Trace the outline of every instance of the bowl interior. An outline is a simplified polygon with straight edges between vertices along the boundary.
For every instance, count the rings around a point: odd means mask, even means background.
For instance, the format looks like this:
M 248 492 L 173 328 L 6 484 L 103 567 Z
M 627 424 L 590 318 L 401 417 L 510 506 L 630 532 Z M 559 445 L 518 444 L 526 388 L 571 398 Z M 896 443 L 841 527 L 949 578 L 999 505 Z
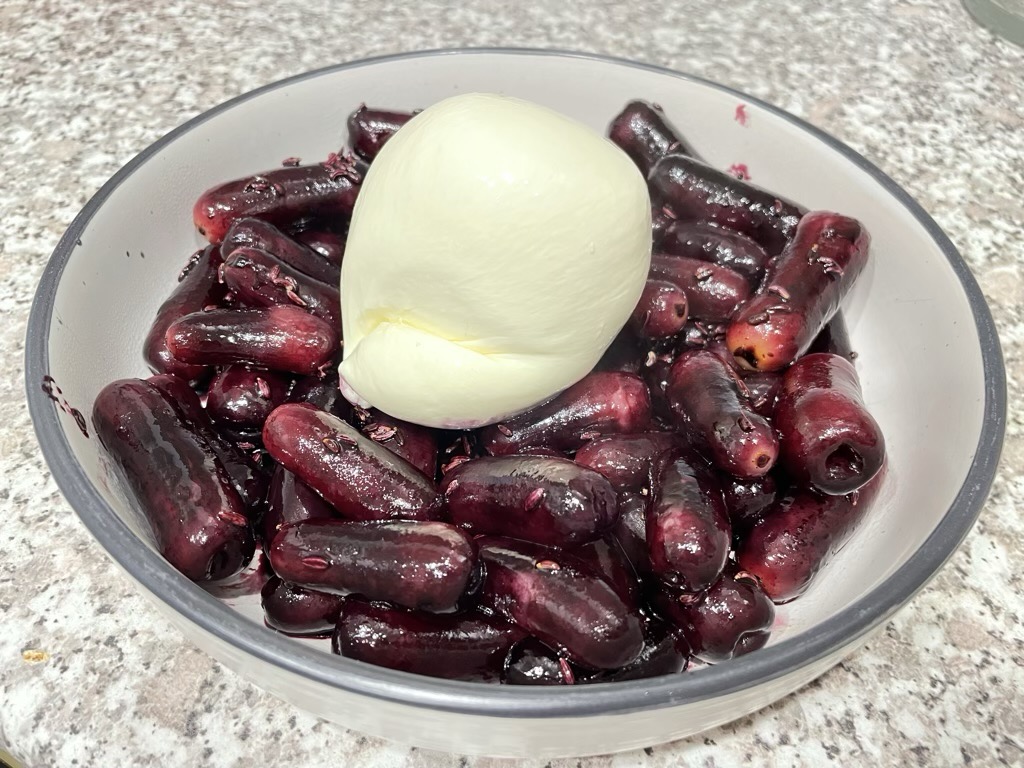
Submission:
M 924 223 L 902 203 L 895 188 L 886 186 L 848 155 L 784 116 L 715 86 L 655 71 L 592 58 L 491 52 L 390 59 L 312 75 L 237 100 L 182 130 L 149 154 L 71 228 L 70 252 L 55 290 L 52 312 L 31 332 L 45 334 L 49 374 L 60 389 L 58 400 L 87 415 L 99 389 L 114 378 L 148 375 L 139 351 L 149 324 L 188 256 L 202 243 L 191 224 L 191 206 L 199 193 L 217 182 L 278 166 L 285 157 L 298 156 L 307 162 L 322 159 L 345 142 L 345 115 L 361 102 L 399 108 L 422 107 L 458 92 L 495 91 L 547 104 L 602 131 L 626 101 L 637 96 L 658 102 L 709 162 L 721 168 L 744 163 L 753 181 L 812 208 L 833 209 L 862 219 L 873 236 L 872 264 L 844 305 L 867 402 L 884 430 L 889 446 L 890 472 L 880 501 L 865 524 L 803 598 L 781 609 L 772 645 L 799 636 L 878 587 L 922 545 L 946 514 L 968 475 L 983 428 L 986 387 L 978 329 L 960 277 Z M 60 412 L 60 425 L 72 455 L 114 513 L 135 530 L 132 509 L 107 483 L 96 439 L 81 433 L 73 417 Z M 227 595 L 222 598 L 253 621 L 255 632 L 263 632 L 258 596 Z M 747 120 L 736 119 L 742 103 Z

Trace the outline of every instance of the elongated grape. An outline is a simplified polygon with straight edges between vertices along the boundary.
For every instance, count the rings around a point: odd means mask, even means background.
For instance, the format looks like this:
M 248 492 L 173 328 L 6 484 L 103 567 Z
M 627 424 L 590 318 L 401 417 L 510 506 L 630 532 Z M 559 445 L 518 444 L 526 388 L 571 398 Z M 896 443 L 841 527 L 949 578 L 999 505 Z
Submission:
M 308 588 L 341 594 L 359 594 L 373 600 L 384 600 L 413 609 L 440 612 L 454 611 L 463 595 L 472 587 L 477 576 L 475 546 L 462 531 L 446 523 L 422 521 L 353 522 L 329 519 L 311 519 L 285 526 L 278 532 L 269 548 L 269 558 L 275 573 L 285 580 Z

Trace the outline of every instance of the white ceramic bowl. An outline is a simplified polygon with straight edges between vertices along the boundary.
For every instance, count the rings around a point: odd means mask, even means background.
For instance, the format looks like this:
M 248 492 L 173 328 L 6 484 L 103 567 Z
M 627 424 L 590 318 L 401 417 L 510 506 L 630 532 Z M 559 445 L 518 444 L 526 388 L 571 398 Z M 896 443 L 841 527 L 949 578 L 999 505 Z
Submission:
M 227 102 L 179 127 L 127 164 L 90 201 L 61 240 L 44 274 L 32 309 L 27 344 L 27 385 L 32 416 L 44 454 L 62 491 L 102 547 L 188 638 L 242 676 L 320 717 L 376 735 L 435 749 L 505 756 L 574 756 L 630 749 L 680 738 L 753 712 L 812 680 L 851 652 L 931 578 L 964 537 L 979 512 L 996 468 L 1006 418 L 1004 371 L 990 313 L 967 267 L 933 220 L 896 184 L 847 147 L 799 120 L 739 92 L 667 70 L 612 59 L 547 51 L 467 50 L 408 54 L 345 64 L 285 80 Z M 197 194 L 215 183 L 279 165 L 283 157 L 322 158 L 342 144 L 346 114 L 361 102 L 401 108 L 419 107 L 467 90 L 502 92 L 546 104 L 602 130 L 627 100 L 637 96 L 659 102 L 708 161 L 721 167 L 744 162 L 754 181 L 812 208 L 834 209 L 860 218 L 873 234 L 873 268 L 859 281 L 845 308 L 868 404 L 886 433 L 891 469 L 878 508 L 802 599 L 782 608 L 769 646 L 730 663 L 669 677 L 618 684 L 550 690 L 453 683 L 376 668 L 325 653 L 325 644 L 289 639 L 262 626 L 257 596 L 221 601 L 179 575 L 135 534 L 129 508 L 104 482 L 98 445 L 41 391 L 43 376 L 53 376 L 62 401 L 87 413 L 100 387 L 117 377 L 148 375 L 140 354 L 144 333 L 187 255 L 200 244 L 189 215 Z M 735 119 L 739 104 L 745 104 L 746 124 Z

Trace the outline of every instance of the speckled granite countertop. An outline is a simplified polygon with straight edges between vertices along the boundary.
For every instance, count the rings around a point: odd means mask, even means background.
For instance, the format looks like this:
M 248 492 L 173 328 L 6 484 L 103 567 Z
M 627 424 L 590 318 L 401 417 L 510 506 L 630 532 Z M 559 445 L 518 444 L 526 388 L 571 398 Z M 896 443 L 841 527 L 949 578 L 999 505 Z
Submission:
M 279 5 L 233 0 L 190 2 L 7 0 L 0 5 L 0 317 L 0 356 L 9 361 L 0 374 L 0 744 L 27 766 L 200 765 L 286 764 L 293 768 L 331 763 L 374 766 L 492 765 L 501 761 L 467 760 L 386 744 L 317 721 L 241 680 L 186 643 L 106 560 L 55 488 L 35 443 L 24 401 L 21 369 L 25 323 L 36 281 L 60 234 L 94 191 L 129 158 L 177 124 L 229 97 L 290 74 L 371 54 L 446 46 L 499 45 L 572 48 L 634 58 L 706 76 L 771 101 L 831 132 L 879 165 L 918 198 L 957 244 L 980 280 L 1002 334 L 1009 375 L 1011 416 L 1001 473 L 977 528 L 938 578 L 870 644 L 805 690 L 752 717 L 687 741 L 608 758 L 551 762 L 552 768 L 602 766 L 737 765 L 1024 765 L 1024 627 L 1021 623 L 1024 561 L 1024 438 L 1020 403 L 1024 381 L 1024 268 L 1022 193 L 1024 186 L 1024 52 L 976 27 L 956 2 L 812 3 L 738 3 L 587 0 L 435 3 L 304 1 Z

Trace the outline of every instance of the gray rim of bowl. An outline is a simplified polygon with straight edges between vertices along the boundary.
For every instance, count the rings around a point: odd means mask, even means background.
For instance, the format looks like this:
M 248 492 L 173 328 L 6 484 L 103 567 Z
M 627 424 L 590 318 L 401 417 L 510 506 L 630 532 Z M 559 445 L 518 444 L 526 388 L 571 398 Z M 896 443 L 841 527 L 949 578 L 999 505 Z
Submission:
M 604 55 L 549 49 L 465 48 L 418 51 L 369 58 L 322 68 L 269 84 L 230 100 L 184 123 L 138 154 L 101 187 L 73 221 L 56 248 L 42 276 L 30 314 L 26 345 L 26 383 L 30 412 L 43 453 L 59 487 L 93 536 L 134 579 L 183 617 L 235 649 L 317 683 L 392 702 L 452 712 L 499 717 L 577 717 L 655 709 L 703 701 L 771 681 L 847 647 L 889 617 L 927 583 L 961 543 L 980 512 L 997 471 L 1006 419 L 1005 373 L 996 329 L 986 302 L 968 266 L 942 230 L 909 194 L 871 163 L 838 140 L 802 120 L 752 96 L 708 80 L 662 67 Z M 909 560 L 878 587 L 830 619 L 800 635 L 722 665 L 708 667 L 687 674 L 620 683 L 551 689 L 490 686 L 410 675 L 327 654 L 251 622 L 180 575 L 158 555 L 140 543 L 93 486 L 71 452 L 55 409 L 40 388 L 48 369 L 48 342 L 52 311 L 61 274 L 88 222 L 114 189 L 152 155 L 202 122 L 262 93 L 323 74 L 398 60 L 441 55 L 506 55 L 580 58 L 640 69 L 696 83 L 728 93 L 791 122 L 837 151 L 868 173 L 912 213 L 946 255 L 970 303 L 977 328 L 985 378 L 984 423 L 973 462 L 958 495 L 938 526 Z

